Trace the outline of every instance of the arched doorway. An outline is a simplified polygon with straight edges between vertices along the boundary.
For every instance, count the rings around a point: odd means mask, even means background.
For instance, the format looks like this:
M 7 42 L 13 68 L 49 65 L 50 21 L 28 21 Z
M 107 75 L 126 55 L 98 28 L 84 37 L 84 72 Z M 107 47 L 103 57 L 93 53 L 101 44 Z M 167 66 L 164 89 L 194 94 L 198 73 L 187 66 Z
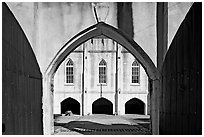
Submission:
M 159 72 L 152 61 L 142 48 L 132 39 L 131 39 L 118 29 L 103 22 L 100 22 L 82 31 L 69 40 L 58 52 L 48 67 L 45 73 L 43 80 L 43 118 L 44 134 L 50 134 L 54 133 L 53 114 L 53 107 L 49 107 L 53 105 L 53 86 L 54 80 L 53 82 L 54 76 L 56 71 L 60 65 L 71 52 L 83 43 L 88 40 L 92 38 L 97 37 L 102 35 L 112 39 L 117 42 L 129 51 L 138 61 L 143 67 L 148 75 L 151 87 L 149 88 L 152 89 L 150 92 L 151 99 L 150 97 L 151 111 L 152 133 L 154 134 L 158 134 L 159 124 L 158 118 L 159 114 L 159 97 L 158 99 L 160 88 L 160 74 Z
M 107 114 L 112 115 L 113 113 L 113 106 L 112 102 L 104 98 L 99 98 L 101 99 L 97 99 L 97 100 L 93 102 L 92 107 L 92 114 Z
M 70 111 L 74 114 L 80 115 L 80 103 L 76 100 L 72 98 L 68 98 L 64 100 L 60 103 L 61 105 L 61 114 L 65 114 L 66 111 Z
M 125 103 L 125 114 L 145 114 L 145 103 L 142 101 L 136 98 L 133 98 L 131 99 Z

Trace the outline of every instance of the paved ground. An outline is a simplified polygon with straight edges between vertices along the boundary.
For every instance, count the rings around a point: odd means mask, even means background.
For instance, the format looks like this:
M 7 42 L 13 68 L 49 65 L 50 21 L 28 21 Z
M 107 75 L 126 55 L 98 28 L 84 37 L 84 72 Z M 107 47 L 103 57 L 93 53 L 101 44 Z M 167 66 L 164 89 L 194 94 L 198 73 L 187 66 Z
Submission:
M 116 116 L 110 115 L 96 114 L 98 115 L 80 116 L 61 116 L 56 118 L 55 121 L 55 135 L 142 135 L 149 134 L 150 136 L 149 121 L 149 116 L 141 115 L 124 115 Z

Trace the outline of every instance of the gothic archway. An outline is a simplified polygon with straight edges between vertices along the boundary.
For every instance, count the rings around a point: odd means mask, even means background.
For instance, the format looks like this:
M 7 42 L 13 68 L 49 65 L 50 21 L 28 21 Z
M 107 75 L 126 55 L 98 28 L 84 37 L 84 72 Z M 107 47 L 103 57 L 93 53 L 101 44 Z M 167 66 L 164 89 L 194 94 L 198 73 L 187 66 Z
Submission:
M 125 103 L 125 114 L 145 114 L 145 103 L 139 99 L 135 98 L 133 98 L 131 99 Z
M 97 99 L 97 100 L 93 102 L 92 107 L 92 114 L 107 114 L 112 115 L 113 113 L 113 106 L 112 102 L 104 98 L 101 98 Z
M 74 114 L 80 115 L 80 103 L 76 100 L 72 98 L 68 97 L 70 98 L 65 99 L 60 103 L 61 105 L 61 114 L 65 114 L 66 111 L 70 111 Z
M 151 86 L 152 91 L 150 91 L 151 101 L 151 111 L 152 133 L 154 134 L 158 134 L 158 126 L 159 121 L 158 117 L 159 113 L 159 99 L 158 99 L 160 87 L 159 88 L 160 79 L 160 75 L 157 69 L 152 61 L 149 57 L 137 43 L 132 39 L 127 36 L 121 31 L 118 29 L 103 22 L 100 22 L 82 31 L 76 35 L 65 44 L 58 52 L 48 67 L 45 73 L 43 81 L 43 115 L 44 133 L 46 134 L 50 134 L 54 133 L 53 114 L 53 108 L 51 107 L 53 103 L 53 79 L 56 71 L 60 65 L 71 52 L 83 43 L 92 38 L 103 35 L 117 42 L 129 51 L 138 61 L 143 67 L 145 70 L 150 80 Z

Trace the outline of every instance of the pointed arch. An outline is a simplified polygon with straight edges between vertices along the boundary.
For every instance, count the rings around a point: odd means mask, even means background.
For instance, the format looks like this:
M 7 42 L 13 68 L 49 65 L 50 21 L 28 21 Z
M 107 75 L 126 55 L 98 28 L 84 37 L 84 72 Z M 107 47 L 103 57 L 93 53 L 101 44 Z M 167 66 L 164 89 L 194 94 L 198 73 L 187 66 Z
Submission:
M 65 99 L 60 103 L 61 105 L 61 114 L 65 114 L 66 111 L 70 111 L 74 114 L 80 115 L 80 103 L 76 100 L 73 98 L 70 97 Z
M 96 100 L 92 103 L 92 114 L 107 114 L 112 115 L 113 113 L 113 106 L 112 102 L 107 99 L 102 97 L 103 98 L 100 98 Z
M 75 49 L 79 46 L 86 41 L 95 37 L 102 36 L 108 37 L 108 38 L 112 39 L 117 42 L 130 52 L 138 61 L 143 67 L 145 70 L 147 74 L 152 80 L 157 79 L 158 79 L 159 75 L 159 73 L 151 59 L 149 57 L 141 47 L 132 39 L 131 39 L 118 29 L 103 22 L 100 22 L 82 31 L 69 40 L 58 52 L 46 70 L 46 72 L 45 72 L 47 75 L 52 74 L 54 74 L 62 62 L 67 56 L 69 54 Z
M 145 103 L 139 99 L 137 98 L 133 98 L 129 100 L 125 103 L 125 114 L 145 114 Z
M 154 134 L 158 134 L 158 125 L 159 121 L 158 117 L 159 111 L 159 98 L 156 98 L 159 96 L 160 86 L 159 88 L 160 82 L 160 74 L 159 72 L 152 61 L 149 57 L 144 51 L 134 40 L 130 38 L 121 31 L 118 29 L 103 22 L 100 22 L 82 31 L 69 40 L 57 53 L 46 70 L 44 74 L 43 83 L 43 114 L 44 133 L 46 134 L 50 134 L 54 133 L 53 122 L 52 124 L 53 118 L 53 108 L 51 107 L 53 103 L 53 79 L 56 71 L 60 65 L 71 52 L 83 43 L 88 40 L 101 35 L 105 36 L 117 42 L 129 51 L 138 61 L 143 67 L 147 74 L 148 75 L 152 91 L 150 91 L 151 97 L 151 109 L 152 125 L 153 125 L 152 129 L 152 133 Z
M 99 64 L 99 66 L 106 66 L 106 61 L 103 59 L 102 59 Z
M 137 60 L 135 59 L 132 64 L 132 66 L 139 66 L 139 64 Z
M 66 62 L 66 66 L 73 66 L 73 62 L 72 59 L 68 58 L 68 60 Z

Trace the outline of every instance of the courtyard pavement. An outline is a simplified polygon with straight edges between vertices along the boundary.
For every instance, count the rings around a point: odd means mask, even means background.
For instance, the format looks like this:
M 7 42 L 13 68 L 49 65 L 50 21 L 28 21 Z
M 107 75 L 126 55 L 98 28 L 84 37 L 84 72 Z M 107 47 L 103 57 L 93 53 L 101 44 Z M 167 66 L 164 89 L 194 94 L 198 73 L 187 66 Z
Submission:
M 127 115 L 119 115 L 119 116 L 100 114 L 93 114 L 95 115 L 79 116 L 76 115 L 72 116 L 60 116 L 55 119 L 55 135 L 149 135 L 151 134 L 149 126 L 149 116 L 147 115 L 137 115 L 133 114 Z

